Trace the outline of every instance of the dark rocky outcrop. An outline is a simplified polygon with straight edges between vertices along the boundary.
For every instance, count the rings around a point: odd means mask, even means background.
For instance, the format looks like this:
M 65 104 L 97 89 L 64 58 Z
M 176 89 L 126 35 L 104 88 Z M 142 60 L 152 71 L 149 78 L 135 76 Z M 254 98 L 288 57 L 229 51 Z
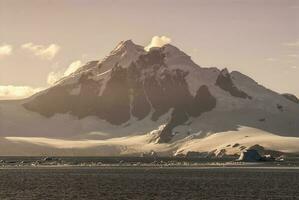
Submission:
M 232 147 L 234 148 L 240 146 L 240 144 L 239 143 L 235 143 Z
M 89 74 L 82 75 L 79 80 L 80 86 L 80 93 L 77 95 L 72 95 L 70 91 L 79 85 L 58 85 L 49 89 L 48 91 L 37 96 L 23 105 L 27 109 L 37 112 L 47 117 L 50 117 L 57 113 L 69 113 L 78 117 L 79 119 L 87 116 L 94 115 L 106 120 L 113 124 L 121 124 L 130 119 L 130 109 L 129 90 L 127 78 L 127 70 L 120 67 L 115 67 L 111 73 L 111 77 L 107 83 L 104 92 L 103 90 L 103 95 L 99 96 L 101 85 L 102 83 L 88 78 Z
M 189 112 L 188 112 L 192 117 L 196 117 L 200 115 L 205 112 L 212 110 L 216 105 L 216 99 L 210 92 L 207 86 L 206 85 L 202 85 L 198 90 L 195 97 L 194 98 L 191 105 L 189 105 Z
M 281 152 L 266 150 L 262 146 L 258 145 L 255 145 L 242 152 L 238 160 L 236 161 L 249 162 L 261 162 L 274 161 L 276 160 L 274 156 L 280 156 L 282 155 Z
M 266 118 L 261 118 L 257 121 L 264 122 L 266 121 Z
M 220 87 L 222 89 L 228 92 L 233 96 L 235 97 L 242 98 L 247 99 L 245 98 L 252 99 L 252 97 L 247 94 L 243 91 L 237 88 L 234 84 L 230 75 L 230 74 L 226 68 L 222 70 L 218 76 L 216 81 L 216 85 Z
M 243 151 L 237 161 L 248 162 L 256 162 L 261 161 L 262 157 L 261 156 L 258 152 L 257 150 L 253 149 L 249 149 L 244 151 Z
M 182 157 L 189 158 L 208 158 L 210 154 L 208 153 L 210 152 L 199 152 L 193 151 L 189 151 L 185 154 L 187 155 L 182 155 Z
M 202 86 L 197 92 L 196 96 L 193 98 L 189 91 L 188 85 L 185 79 L 188 73 L 178 69 L 170 71 L 164 61 L 165 56 L 160 49 L 153 49 L 147 54 L 141 56 L 139 60 L 130 67 L 130 71 L 134 71 L 135 77 L 144 76 L 143 86 L 144 92 L 139 91 L 140 97 L 144 103 L 147 99 L 154 110 L 152 117 L 152 120 L 156 120 L 171 109 L 173 110 L 169 121 L 158 137 L 157 142 L 169 142 L 173 136 L 172 131 L 173 128 L 186 122 L 190 116 L 194 117 L 198 116 L 202 113 L 210 110 L 214 108 L 216 104 L 216 100 L 210 93 L 207 86 Z M 141 83 L 136 86 L 140 87 Z M 147 105 L 146 112 L 148 112 Z
M 258 144 L 254 145 L 250 147 L 249 148 L 249 149 L 253 149 L 256 150 L 263 158 L 266 155 L 270 155 L 275 157 L 279 157 L 279 156 L 283 155 L 283 153 L 279 151 L 270 150 L 266 149 L 262 146 Z
M 175 106 L 170 119 L 169 121 L 159 136 L 157 142 L 160 143 L 168 142 L 173 138 L 172 129 L 175 127 L 182 124 L 188 120 L 189 116 L 196 117 L 200 116 L 202 113 L 207 112 L 213 109 L 216 105 L 216 98 L 212 96 L 208 89 L 208 87 L 204 85 L 199 88 L 195 97 L 193 98 L 190 94 L 189 98 L 184 98 L 184 96 L 180 96 L 176 97 L 181 101 L 176 102 L 179 103 Z
M 284 110 L 283 106 L 279 104 L 276 105 L 276 106 L 279 111 L 283 112 Z
M 144 84 L 140 79 L 141 74 L 141 70 L 137 68 L 136 64 L 132 63 L 130 67 L 128 69 L 128 79 L 130 87 L 130 94 L 132 99 L 131 106 L 131 114 L 135 117 L 140 120 L 144 118 L 149 114 L 151 110 L 151 106 L 149 100 L 148 102 L 147 97 L 144 88 Z
M 130 99 L 129 95 L 130 89 L 129 84 L 127 78 L 127 69 L 122 68 L 121 66 L 116 66 L 118 67 L 113 68 L 111 73 L 111 77 L 107 83 L 105 89 L 100 97 L 101 101 L 97 108 L 96 106 L 97 114 L 99 117 L 108 121 L 114 124 L 122 124 L 130 119 Z

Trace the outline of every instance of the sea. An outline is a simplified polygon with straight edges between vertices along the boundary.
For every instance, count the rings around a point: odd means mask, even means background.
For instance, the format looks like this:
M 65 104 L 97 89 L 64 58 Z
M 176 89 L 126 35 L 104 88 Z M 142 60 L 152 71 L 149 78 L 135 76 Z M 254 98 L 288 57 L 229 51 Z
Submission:
M 81 159 L 71 158 L 67 158 L 70 160 L 81 160 L 80 164 L 73 165 L 67 164 L 53 164 L 54 159 L 46 159 L 38 165 L 32 165 L 33 161 L 40 160 L 43 158 L 2 158 L 2 163 L 9 163 L 0 167 L 0 200 L 16 200 L 20 199 L 31 200 L 42 200 L 53 199 L 72 200 L 76 199 L 89 200 L 95 199 L 104 200 L 149 200 L 162 199 L 177 200 L 226 199 L 230 200 L 239 199 L 299 199 L 299 170 L 298 166 L 271 164 L 262 165 L 258 164 L 233 165 L 225 163 L 228 161 L 210 163 L 192 164 L 184 163 L 173 165 L 166 164 L 159 161 L 154 164 L 145 164 L 138 162 L 138 164 L 134 164 L 136 160 L 130 158 L 131 163 L 129 165 L 126 159 L 118 164 L 114 164 L 110 161 L 105 164 L 105 160 L 114 160 L 111 158 L 93 158 L 91 162 L 83 166 L 82 162 L 86 163 L 90 158 Z M 100 164 L 94 165 L 94 160 L 102 160 Z

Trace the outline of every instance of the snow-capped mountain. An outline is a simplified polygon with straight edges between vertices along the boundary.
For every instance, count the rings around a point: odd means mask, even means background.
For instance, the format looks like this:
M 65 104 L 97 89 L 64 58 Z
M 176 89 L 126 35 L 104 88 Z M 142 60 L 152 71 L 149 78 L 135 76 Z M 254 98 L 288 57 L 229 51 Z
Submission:
M 262 145 L 266 148 L 284 152 L 299 152 L 299 147 L 293 146 L 288 149 L 287 144 L 298 142 L 299 132 L 299 106 L 296 97 L 289 94 L 281 95 L 262 86 L 250 78 L 236 71 L 230 72 L 226 69 L 204 68 L 194 63 L 189 56 L 175 47 L 169 44 L 145 51 L 143 47 L 129 40 L 120 43 L 108 56 L 101 61 L 91 61 L 73 73 L 57 82 L 54 86 L 23 100 L 15 101 L 0 101 L 0 142 L 3 147 L 7 147 L 12 143 L 17 144 L 16 149 L 10 150 L 1 149 L 0 154 L 39 154 L 35 151 L 53 152 L 53 154 L 80 155 L 112 155 L 138 153 L 154 150 L 163 154 L 173 154 L 186 153 L 190 150 L 194 151 L 221 152 L 225 151 L 233 154 L 239 152 L 243 149 L 232 147 L 236 140 L 245 147 L 256 144 Z M 279 137 L 291 142 L 280 144 Z M 271 140 L 273 145 L 268 145 Z M 262 134 L 265 138 L 261 139 Z

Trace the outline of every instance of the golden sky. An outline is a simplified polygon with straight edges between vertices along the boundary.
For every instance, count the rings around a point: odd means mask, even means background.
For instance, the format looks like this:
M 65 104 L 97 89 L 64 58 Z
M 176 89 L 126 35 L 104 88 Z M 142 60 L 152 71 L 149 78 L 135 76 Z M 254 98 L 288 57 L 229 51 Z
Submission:
M 249 76 L 265 86 L 278 92 L 290 92 L 299 96 L 299 1 L 295 0 L 153 0 L 149 1 L 141 0 L 0 0 L 0 99 L 26 96 L 50 85 L 55 78 L 67 74 L 69 69 L 73 69 L 90 60 L 99 60 L 109 53 L 121 40 L 131 39 L 136 43 L 146 46 L 153 36 L 165 36 L 176 46 L 191 56 L 196 63 L 202 66 L 215 66 L 221 68 L 226 67 L 230 70 L 237 70 Z

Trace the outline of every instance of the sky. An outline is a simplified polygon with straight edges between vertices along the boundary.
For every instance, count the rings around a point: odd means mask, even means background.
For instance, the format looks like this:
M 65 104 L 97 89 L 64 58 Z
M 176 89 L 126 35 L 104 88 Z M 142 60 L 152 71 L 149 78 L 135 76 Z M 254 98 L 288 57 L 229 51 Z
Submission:
M 101 60 L 122 40 L 132 39 L 136 44 L 147 46 L 153 37 L 170 42 L 192 57 L 194 61 L 202 67 L 209 66 L 221 68 L 227 67 L 230 71 L 237 70 L 247 75 L 268 88 L 281 93 L 293 93 L 299 97 L 299 0 L 153 0 L 149 1 L 143 0 L 0 0 L 0 99 L 22 98 L 50 86 L 60 77 L 64 76 L 91 60 Z

